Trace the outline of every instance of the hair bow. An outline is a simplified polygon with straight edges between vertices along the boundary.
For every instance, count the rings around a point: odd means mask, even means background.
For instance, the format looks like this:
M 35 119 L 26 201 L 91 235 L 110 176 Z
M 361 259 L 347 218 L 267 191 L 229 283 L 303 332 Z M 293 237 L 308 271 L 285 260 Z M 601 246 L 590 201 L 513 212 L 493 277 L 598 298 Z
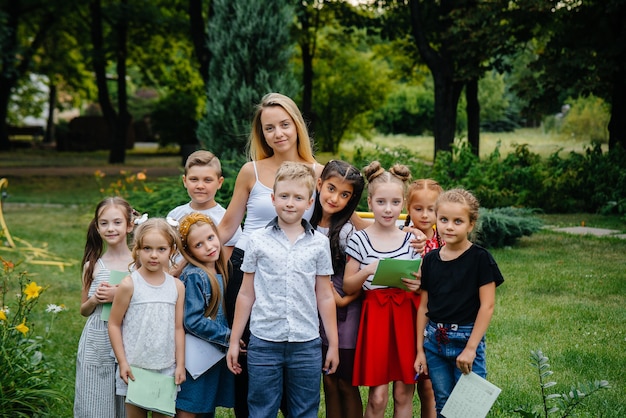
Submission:
M 146 213 L 144 213 L 141 217 L 134 220 L 134 224 L 136 225 L 140 225 L 148 220 L 148 214 Z
M 177 228 L 179 226 L 179 222 L 175 219 L 171 217 L 167 217 L 166 220 L 169 225 L 175 228 Z

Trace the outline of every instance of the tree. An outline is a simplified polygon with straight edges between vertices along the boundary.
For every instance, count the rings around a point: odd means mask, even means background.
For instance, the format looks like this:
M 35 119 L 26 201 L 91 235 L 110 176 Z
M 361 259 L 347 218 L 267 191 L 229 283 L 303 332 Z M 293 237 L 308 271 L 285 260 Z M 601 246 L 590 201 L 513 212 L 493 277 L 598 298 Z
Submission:
M 0 150 L 8 150 L 10 145 L 7 128 L 7 120 L 8 108 L 12 93 L 19 81 L 27 75 L 39 50 L 47 35 L 61 20 L 56 18 L 59 14 L 63 17 L 64 9 L 71 3 L 63 1 L 21 1 L 3 0 L 0 4 L 0 139 Z
M 289 31 L 294 16 L 288 0 L 270 0 L 263 2 L 240 0 L 212 0 L 213 14 L 208 24 L 209 49 L 212 56 L 221 58 L 211 60 L 209 67 L 209 77 L 206 89 L 206 113 L 200 121 L 197 133 L 202 145 L 224 159 L 226 155 L 239 154 L 244 152 L 254 105 L 259 102 L 262 96 L 273 91 L 292 96 L 296 89 L 290 66 L 290 57 L 293 46 Z

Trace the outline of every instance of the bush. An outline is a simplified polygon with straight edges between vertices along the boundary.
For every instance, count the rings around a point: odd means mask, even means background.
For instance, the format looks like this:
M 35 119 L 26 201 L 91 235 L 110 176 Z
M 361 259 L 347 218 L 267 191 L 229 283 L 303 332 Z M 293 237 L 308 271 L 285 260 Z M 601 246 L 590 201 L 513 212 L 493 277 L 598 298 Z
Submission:
M 508 207 L 491 209 L 480 208 L 479 223 L 475 234 L 476 236 L 475 242 L 487 248 L 499 248 L 514 245 L 518 239 L 524 236 L 529 236 L 536 232 L 541 228 L 543 224 L 542 220 L 534 216 L 535 211 L 529 209 Z
M 434 97 L 431 91 L 427 91 L 424 87 L 418 86 L 408 86 L 394 91 L 388 97 L 384 105 L 374 113 L 373 117 L 375 126 L 378 131 L 387 134 L 396 134 L 421 135 L 430 133 L 433 129 L 434 111 Z
M 595 142 L 608 143 L 608 124 L 610 117 L 610 112 L 607 104 L 600 98 L 591 95 L 586 97 L 582 97 L 572 100 L 570 98 L 571 107 L 563 119 L 561 127 L 561 133 L 579 139 L 591 142 Z

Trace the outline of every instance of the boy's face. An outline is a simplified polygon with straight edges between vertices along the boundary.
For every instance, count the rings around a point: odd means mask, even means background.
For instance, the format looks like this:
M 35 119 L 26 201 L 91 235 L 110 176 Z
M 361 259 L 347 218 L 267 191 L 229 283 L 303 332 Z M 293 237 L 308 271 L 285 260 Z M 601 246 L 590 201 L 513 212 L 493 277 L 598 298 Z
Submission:
M 313 202 L 310 190 L 306 185 L 299 181 L 293 180 L 284 180 L 276 183 L 272 199 L 279 221 L 285 224 L 299 224 L 306 210 L 310 207 Z
M 222 176 L 218 176 L 217 170 L 209 166 L 194 166 L 189 168 L 186 175 L 183 175 L 183 183 L 192 202 L 192 208 L 196 210 L 203 210 L 216 206 L 215 195 L 218 189 L 220 189 L 224 180 Z

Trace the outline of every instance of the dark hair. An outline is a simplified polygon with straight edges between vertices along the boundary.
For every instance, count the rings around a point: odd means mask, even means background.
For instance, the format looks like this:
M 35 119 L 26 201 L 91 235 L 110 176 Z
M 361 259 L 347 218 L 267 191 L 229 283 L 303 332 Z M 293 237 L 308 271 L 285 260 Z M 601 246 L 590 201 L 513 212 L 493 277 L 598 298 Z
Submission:
M 88 227 L 84 253 L 81 264 L 84 268 L 82 280 L 84 288 L 88 290 L 93 280 L 93 274 L 97 260 L 102 256 L 104 249 L 104 242 L 98 230 L 98 222 L 101 215 L 105 208 L 109 206 L 120 207 L 128 225 L 132 225 L 134 218 L 137 214 L 126 200 L 120 197 L 116 196 L 106 198 L 97 204 L 94 216 Z
M 331 160 L 325 166 L 320 176 L 320 179 L 322 183 L 331 177 L 338 177 L 349 183 L 353 186 L 353 192 L 351 198 L 343 209 L 331 216 L 328 236 L 330 243 L 333 267 L 335 273 L 342 272 L 345 266 L 345 255 L 341 248 L 339 236 L 343 226 L 347 223 L 354 212 L 360 200 L 364 187 L 364 179 L 358 169 L 346 162 L 338 160 Z M 315 229 L 324 215 L 320 201 L 320 193 L 318 193 L 314 203 L 314 210 L 311 219 L 311 224 Z

